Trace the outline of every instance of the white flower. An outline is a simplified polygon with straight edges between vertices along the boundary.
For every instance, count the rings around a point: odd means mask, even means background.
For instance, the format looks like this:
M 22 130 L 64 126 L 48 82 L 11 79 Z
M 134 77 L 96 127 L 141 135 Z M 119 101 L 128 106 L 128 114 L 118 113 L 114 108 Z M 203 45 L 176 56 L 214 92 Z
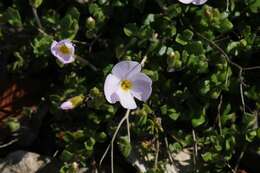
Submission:
M 76 96 L 69 99 L 61 104 L 60 107 L 62 110 L 69 110 L 73 109 L 78 106 L 84 101 L 84 96 L 82 95 L 78 95 L 80 96 Z
M 192 3 L 192 4 L 197 5 L 201 5 L 207 2 L 207 0 L 193 0 Z
M 52 53 L 61 63 L 66 64 L 73 62 L 75 59 L 74 53 L 75 51 L 74 45 L 72 44 L 70 40 L 66 39 L 58 42 L 54 40 L 51 46 L 51 51 Z
M 135 103 L 134 97 L 141 101 L 146 101 L 150 97 L 152 90 L 152 81 L 148 76 L 141 72 L 141 66 L 138 62 L 132 61 L 121 61 L 113 67 L 112 72 L 112 73 L 107 76 L 105 82 L 104 86 L 104 90 L 105 96 L 109 103 L 116 103 L 118 100 L 122 106 L 127 109 L 133 109 L 137 108 L 136 101 Z
M 184 4 L 188 4 L 192 3 L 193 0 L 177 0 L 180 2 Z
M 207 0 L 177 0 L 180 2 L 184 4 L 190 4 L 191 3 L 195 5 L 201 5 L 207 2 Z
M 69 110 L 74 108 L 74 106 L 70 100 L 68 100 L 64 102 L 60 105 L 60 108 L 63 110 Z

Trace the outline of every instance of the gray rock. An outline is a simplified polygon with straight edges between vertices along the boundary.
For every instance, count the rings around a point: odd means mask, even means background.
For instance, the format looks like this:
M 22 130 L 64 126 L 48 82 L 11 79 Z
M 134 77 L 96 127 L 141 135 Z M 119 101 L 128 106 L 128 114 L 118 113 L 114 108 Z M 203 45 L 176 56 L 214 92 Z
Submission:
M 39 172 L 44 173 L 44 171 L 40 171 L 44 169 L 43 168 L 48 171 L 48 173 L 56 173 L 58 169 L 56 168 L 53 169 L 49 168 L 47 169 L 45 168 L 50 166 L 48 165 L 56 166 L 51 164 L 51 158 L 42 156 L 36 153 L 29 152 L 25 151 L 15 151 L 17 152 L 10 153 L 5 159 L 1 159 L 0 162 L 0 172 L 3 173 L 37 173 Z M 51 170 L 53 171 L 51 172 L 49 172 Z

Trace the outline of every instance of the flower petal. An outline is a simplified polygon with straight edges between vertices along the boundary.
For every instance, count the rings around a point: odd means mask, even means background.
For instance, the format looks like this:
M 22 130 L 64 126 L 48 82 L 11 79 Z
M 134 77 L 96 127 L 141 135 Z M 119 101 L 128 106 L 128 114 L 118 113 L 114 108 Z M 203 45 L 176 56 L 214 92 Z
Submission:
M 69 110 L 74 108 L 73 104 L 71 103 L 73 102 L 67 101 L 66 101 L 64 102 L 60 105 L 60 108 L 63 110 Z
M 136 103 L 134 99 L 134 98 L 129 91 L 125 91 L 121 89 L 118 89 L 116 93 L 118 95 L 120 103 L 124 108 L 129 109 L 136 109 L 137 107 Z
M 189 4 L 193 1 L 195 0 L 177 0 L 180 2 L 184 4 Z
M 135 75 L 134 74 L 131 79 L 133 83 L 133 89 L 132 87 L 131 92 L 138 100 L 142 101 L 146 101 L 150 97 L 152 90 L 152 81 L 148 76 L 143 73 L 139 73 Z
M 207 0 L 193 0 L 192 3 L 192 4 L 197 5 L 201 5 L 207 2 Z
M 127 79 L 127 78 L 140 72 L 141 70 L 141 66 L 138 62 L 132 61 L 122 61 L 118 63 L 113 67 L 112 72 L 112 74 L 116 76 L 120 79 Z
M 63 64 L 67 64 L 72 62 L 75 61 L 75 57 L 73 56 L 68 56 L 65 55 L 57 57 Z
M 57 41 L 53 41 L 51 45 L 51 53 L 55 56 L 57 56 L 57 46 L 58 42 Z
M 104 93 L 106 98 L 109 103 L 114 103 L 118 101 L 119 101 L 119 99 L 116 93 L 115 93 L 118 88 L 119 88 L 120 80 L 115 76 L 111 74 L 109 74 L 106 78 L 104 86 Z

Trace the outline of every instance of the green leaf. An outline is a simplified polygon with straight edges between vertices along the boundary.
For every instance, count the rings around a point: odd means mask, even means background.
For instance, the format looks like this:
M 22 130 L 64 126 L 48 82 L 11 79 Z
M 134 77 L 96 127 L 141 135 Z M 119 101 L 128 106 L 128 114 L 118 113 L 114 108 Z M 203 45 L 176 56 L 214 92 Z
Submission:
M 61 39 L 69 39 L 73 40 L 76 36 L 79 29 L 78 21 L 75 19 L 70 15 L 66 15 L 60 22 L 61 27 L 60 36 Z
M 166 12 L 169 17 L 171 18 L 176 17 L 180 15 L 181 15 L 182 11 L 182 9 L 179 4 L 175 4 L 171 5 L 168 7 Z
M 197 116 L 192 117 L 192 123 L 193 127 L 197 127 L 201 125 L 207 120 L 205 118 L 206 114 L 205 116 L 206 108 L 205 106 L 201 111 L 202 112 L 199 112 Z
M 97 134 L 96 139 L 97 141 L 101 143 L 105 142 L 105 141 L 107 138 L 107 134 L 105 132 L 101 132 Z
M 169 150 L 172 152 L 176 152 L 176 153 L 182 150 L 183 148 L 181 144 L 177 142 L 174 143 L 169 145 Z
M 92 153 L 94 148 L 95 143 L 96 143 L 95 139 L 91 137 L 92 138 L 90 138 L 84 143 L 85 149 L 86 149 L 88 153 Z
M 254 2 L 250 4 L 249 7 L 251 11 L 251 12 L 255 13 L 259 13 L 260 11 L 260 0 L 255 0 L 251 2 Z
M 186 39 L 180 34 L 178 33 L 176 37 L 175 41 L 183 46 L 187 45 L 188 43 Z
M 63 150 L 62 154 L 61 155 L 61 159 L 64 161 L 68 161 L 72 160 L 73 156 L 73 152 L 72 154 L 71 152 L 67 150 Z
M 204 54 L 204 52 L 203 43 L 200 41 L 195 41 L 187 45 L 186 49 L 189 53 L 190 54 L 199 55 Z
M 18 10 L 14 8 L 10 7 L 4 12 L 4 19 L 11 25 L 15 27 L 22 27 L 22 23 L 20 14 Z
M 206 162 L 214 160 L 213 159 L 213 154 L 211 152 L 207 152 L 205 153 L 204 153 L 201 155 L 203 160 Z
M 161 56 L 165 54 L 167 50 L 167 47 L 166 46 L 162 46 L 158 53 L 159 56 Z
M 136 35 L 137 35 L 138 29 L 135 23 L 131 23 L 133 24 L 127 24 L 123 29 L 126 36 L 130 37 Z
M 186 28 L 183 32 L 183 34 L 182 34 L 185 39 L 188 40 L 192 40 L 193 36 L 193 32 L 191 30 L 187 29 Z
M 180 114 L 181 113 L 179 113 L 173 108 L 169 109 L 168 110 L 168 115 L 171 119 L 175 121 L 179 118 Z
M 196 118 L 192 118 L 192 125 L 193 127 L 197 127 L 201 125 L 205 122 L 205 116 L 202 115 L 202 116 Z
M 50 47 L 53 40 L 52 39 L 50 36 L 41 36 L 39 37 L 35 37 L 35 39 L 34 39 L 32 44 L 33 50 L 33 52 L 36 58 L 43 57 L 47 57 L 50 53 Z
M 78 21 L 80 17 L 80 13 L 78 9 L 75 7 L 71 7 L 73 8 L 70 8 L 66 14 L 66 15 L 70 15 L 75 19 Z
M 253 142 L 254 139 L 257 135 L 257 131 L 256 130 L 252 130 L 246 133 L 246 141 L 251 142 Z
M 220 27 L 220 29 L 223 33 L 224 32 L 231 30 L 233 28 L 233 24 L 227 19 L 225 19 L 221 22 Z
M 128 158 L 127 157 L 130 155 L 132 148 L 132 147 L 128 140 L 128 136 L 122 136 L 124 137 L 120 137 L 117 143 L 119 146 L 119 148 L 124 157 Z
M 150 25 L 153 21 L 154 22 L 155 19 L 154 18 L 155 15 L 153 14 L 148 14 L 145 20 L 144 19 L 144 24 L 146 25 Z
M 5 121 L 5 125 L 9 128 L 7 129 L 11 130 L 9 131 L 13 133 L 19 130 L 21 126 L 19 121 L 17 120 L 19 119 L 13 118 L 9 118 Z

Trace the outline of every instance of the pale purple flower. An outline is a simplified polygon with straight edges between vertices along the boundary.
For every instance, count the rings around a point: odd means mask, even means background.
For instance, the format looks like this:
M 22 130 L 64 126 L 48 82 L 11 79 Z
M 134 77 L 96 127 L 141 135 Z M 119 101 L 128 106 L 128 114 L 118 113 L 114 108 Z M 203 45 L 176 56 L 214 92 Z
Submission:
M 64 102 L 60 105 L 60 108 L 63 110 L 70 110 L 74 108 L 74 107 L 73 103 L 69 100 L 68 100 Z
M 75 108 L 81 104 L 84 100 L 85 97 L 82 95 L 78 95 L 80 96 L 76 96 L 71 98 L 64 102 L 60 105 L 60 109 L 65 110 L 70 110 Z
M 193 0 L 177 0 L 180 2 L 184 4 L 188 4 L 192 3 Z
M 207 2 L 207 0 L 193 0 L 192 3 L 192 4 L 197 5 L 201 5 Z
M 113 67 L 112 72 L 112 73 L 107 76 L 105 81 L 104 88 L 105 97 L 109 103 L 116 103 L 118 100 L 122 106 L 127 109 L 133 109 L 137 108 L 137 106 L 134 97 L 141 101 L 146 101 L 150 97 L 152 90 L 152 81 L 148 76 L 141 72 L 141 66 L 138 62 L 132 61 L 121 61 Z
M 191 3 L 195 5 L 201 5 L 207 2 L 207 0 L 177 0 L 180 2 L 184 4 L 190 4 Z
M 51 51 L 52 53 L 61 63 L 66 64 L 73 62 L 75 60 L 75 56 L 74 54 L 75 50 L 74 46 L 71 42 L 70 40 L 66 39 L 58 42 L 54 40 L 51 46 Z

